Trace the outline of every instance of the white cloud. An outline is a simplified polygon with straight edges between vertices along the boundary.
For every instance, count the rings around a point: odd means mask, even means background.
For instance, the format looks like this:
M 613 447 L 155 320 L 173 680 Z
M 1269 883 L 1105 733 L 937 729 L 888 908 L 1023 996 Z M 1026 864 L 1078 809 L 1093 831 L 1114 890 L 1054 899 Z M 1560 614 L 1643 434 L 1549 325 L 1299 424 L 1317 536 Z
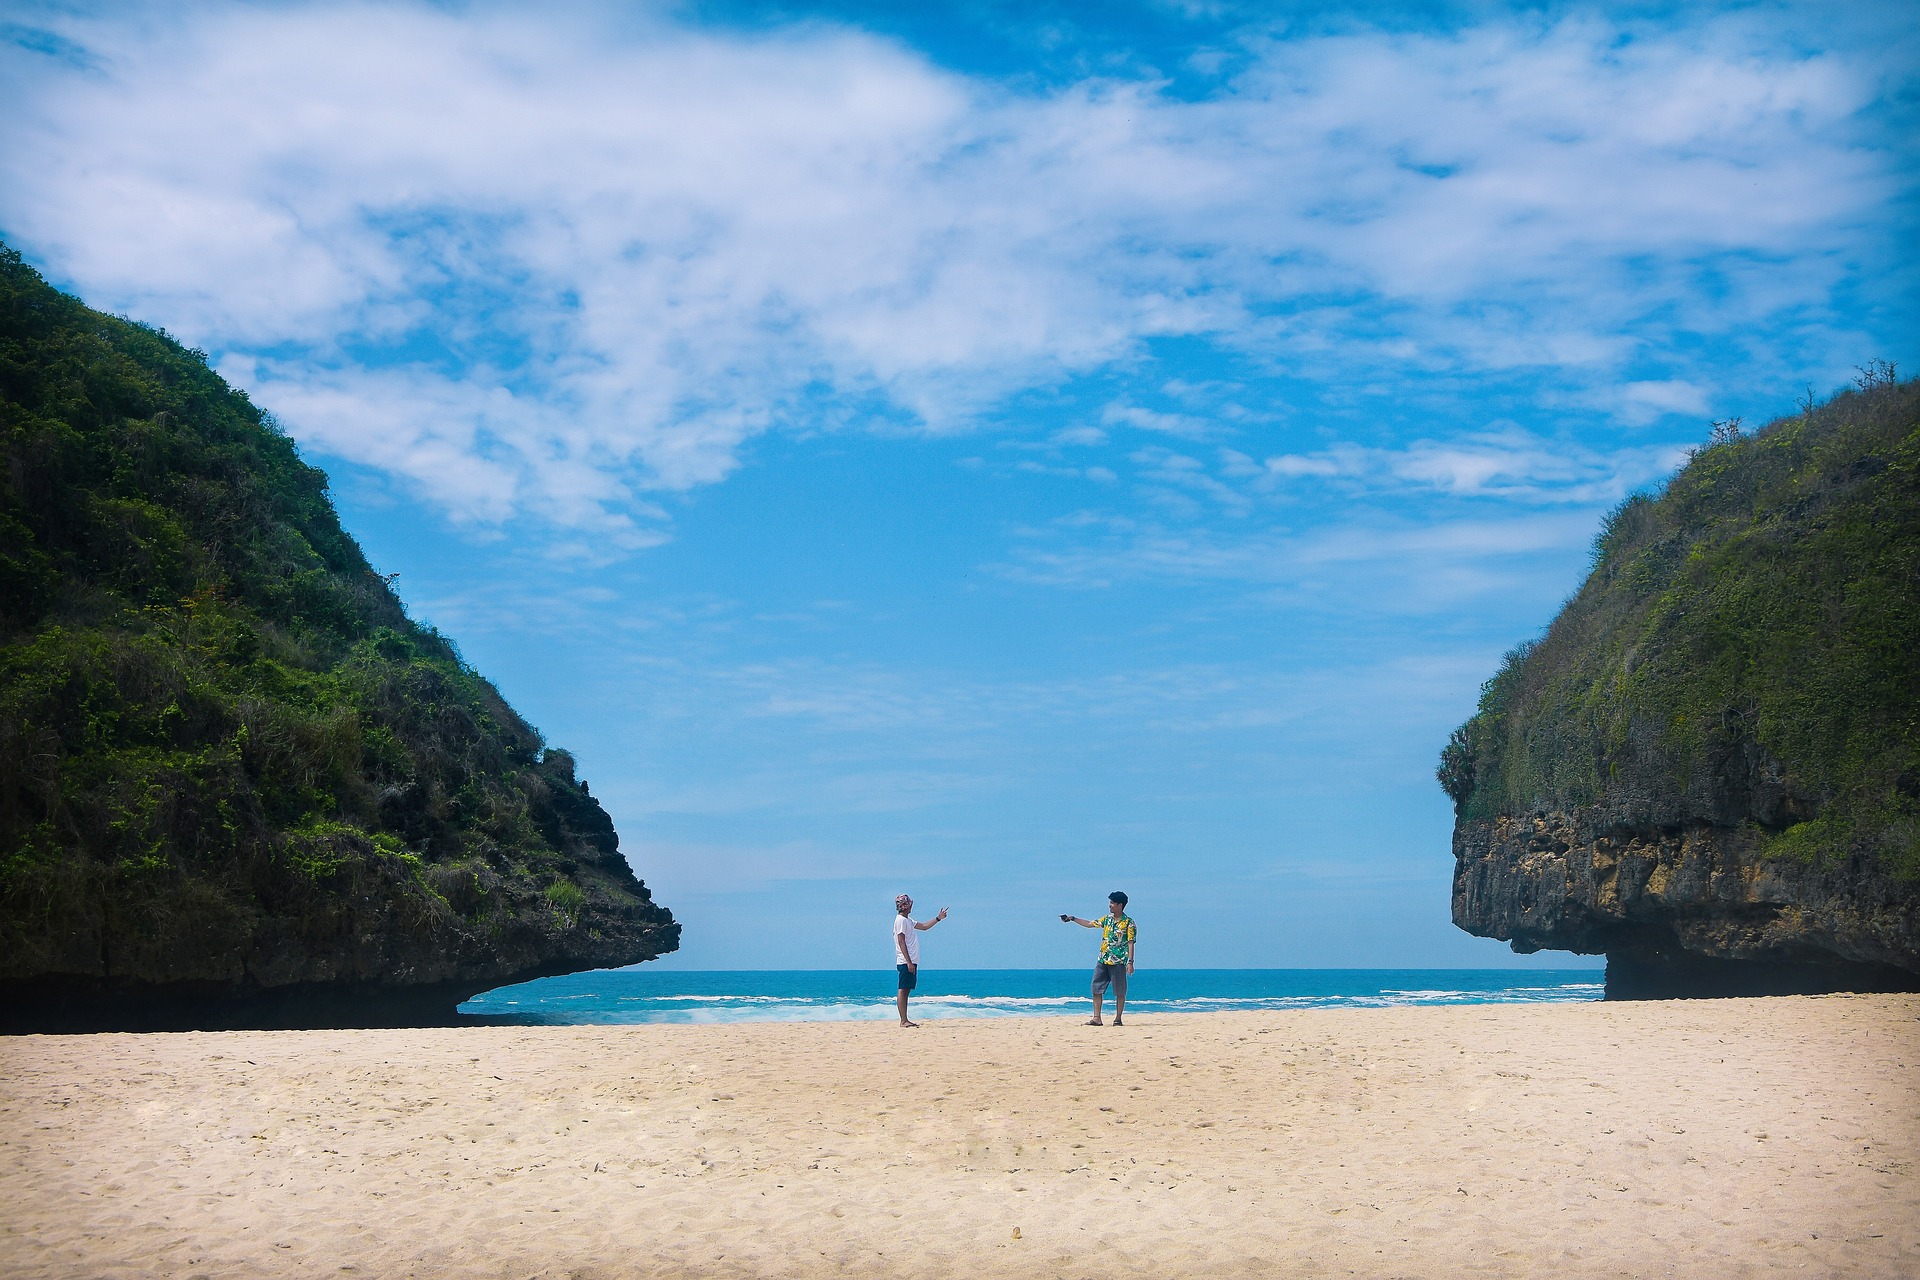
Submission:
M 1212 474 L 1204 462 L 1199 459 L 1154 445 L 1130 454 L 1130 460 L 1137 465 L 1142 479 L 1159 486 L 1209 499 L 1220 508 L 1230 512 L 1245 511 L 1252 503 L 1246 493 Z M 1236 470 L 1228 453 L 1224 468 L 1231 476 Z
M 772 428 L 874 419 L 954 430 L 1013 391 L 1098 367 L 1128 368 L 1156 335 L 1197 335 L 1241 356 L 1347 378 L 1365 361 L 1458 373 L 1542 366 L 1582 385 L 1609 380 L 1648 343 L 1677 332 L 1721 332 L 1813 308 L 1881 248 L 1867 227 L 1896 189 L 1894 157 L 1870 147 L 1860 113 L 1877 91 L 1865 56 L 1809 55 L 1744 19 L 1629 32 L 1598 20 L 1491 19 L 1459 33 L 1359 33 L 1268 42 L 1216 98 L 1183 102 L 1149 84 L 1093 80 L 1041 95 L 955 75 L 888 41 L 819 24 L 758 34 L 715 34 L 602 10 L 228 4 L 44 19 L 90 52 L 92 65 L 9 49 L 10 123 L 0 143 L 0 222 L 9 238 L 99 302 L 159 322 L 216 353 L 309 445 L 404 477 L 459 518 L 495 522 L 518 514 L 635 544 L 656 536 L 635 493 L 715 482 L 737 465 L 742 442 Z M 1463 491 L 1526 486 L 1538 472 L 1471 441 L 1402 458 L 1404 480 Z M 1633 382 L 1623 413 L 1697 412 L 1697 381 L 1679 375 Z M 1121 400 L 1104 423 L 1202 435 L 1211 411 L 1168 415 Z M 1275 475 L 1347 475 L 1338 454 L 1269 462 Z
M 1139 430 L 1162 433 L 1192 439 L 1202 439 L 1211 433 L 1211 424 L 1202 419 L 1189 415 L 1160 412 L 1133 405 L 1115 403 L 1107 405 L 1102 414 L 1102 422 L 1108 426 L 1128 426 Z
M 1707 389 L 1693 382 L 1681 379 L 1630 381 L 1619 388 L 1617 398 L 1621 415 L 1632 424 L 1644 423 L 1663 413 L 1681 413 L 1704 417 L 1709 411 L 1712 400 Z
M 1266 460 L 1265 467 L 1275 476 L 1290 478 L 1308 476 L 1329 477 L 1358 474 L 1363 466 L 1364 453 L 1351 446 L 1344 446 L 1306 455 L 1291 454 L 1274 456 Z
M 1451 441 L 1419 440 L 1398 449 L 1370 449 L 1344 444 L 1311 454 L 1283 454 L 1266 459 L 1265 468 L 1276 483 L 1313 479 L 1335 480 L 1374 490 L 1403 487 L 1463 497 L 1491 497 L 1536 502 L 1588 504 L 1614 500 L 1669 473 L 1686 458 L 1684 450 L 1665 445 L 1639 446 L 1603 451 L 1562 440 L 1551 440 L 1512 430 L 1474 434 Z
M 1592 510 L 1512 516 L 1389 518 L 1365 511 L 1306 532 L 1268 525 L 1225 534 L 1209 528 L 1127 520 L 1065 519 L 1030 532 L 1023 548 L 994 571 L 1012 580 L 1056 587 L 1103 589 L 1140 582 L 1229 583 L 1252 587 L 1270 603 L 1311 608 L 1356 620 L 1454 613 L 1472 602 L 1498 595 L 1531 594 L 1548 598 L 1565 589 L 1569 559 L 1591 544 L 1595 523 Z

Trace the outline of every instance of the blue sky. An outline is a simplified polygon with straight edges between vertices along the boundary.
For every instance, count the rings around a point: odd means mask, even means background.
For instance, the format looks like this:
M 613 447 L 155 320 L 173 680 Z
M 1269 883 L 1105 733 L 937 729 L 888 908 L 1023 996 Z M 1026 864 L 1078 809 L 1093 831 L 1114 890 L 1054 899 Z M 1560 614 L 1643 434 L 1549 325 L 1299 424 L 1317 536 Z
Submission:
M 1094 913 L 1111 887 L 1134 895 L 1146 965 L 1429 966 L 1529 963 L 1448 923 L 1450 813 L 1431 766 L 1505 648 L 1537 632 L 1579 583 L 1599 516 L 1629 490 L 1656 485 L 1719 418 L 1764 421 L 1877 357 L 1916 367 L 1914 124 L 1920 25 L 1904 6 L 1166 5 L 3 5 L 0 234 L 62 287 L 201 346 L 331 473 L 343 518 L 421 618 L 442 627 L 552 742 L 573 749 L 641 874 L 687 926 L 679 967 L 880 967 L 893 892 L 954 912 L 929 942 L 929 964 L 1078 965 L 1088 946 L 1053 916 Z

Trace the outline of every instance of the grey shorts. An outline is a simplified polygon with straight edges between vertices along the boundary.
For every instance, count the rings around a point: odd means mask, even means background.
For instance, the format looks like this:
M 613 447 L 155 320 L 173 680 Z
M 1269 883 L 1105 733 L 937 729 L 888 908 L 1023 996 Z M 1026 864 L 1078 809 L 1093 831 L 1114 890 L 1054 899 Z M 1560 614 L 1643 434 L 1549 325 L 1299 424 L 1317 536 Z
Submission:
M 1123 964 L 1110 964 L 1102 962 L 1095 965 L 1092 982 L 1092 994 L 1097 995 L 1104 995 L 1111 984 L 1117 997 L 1125 998 L 1127 986 L 1127 966 Z

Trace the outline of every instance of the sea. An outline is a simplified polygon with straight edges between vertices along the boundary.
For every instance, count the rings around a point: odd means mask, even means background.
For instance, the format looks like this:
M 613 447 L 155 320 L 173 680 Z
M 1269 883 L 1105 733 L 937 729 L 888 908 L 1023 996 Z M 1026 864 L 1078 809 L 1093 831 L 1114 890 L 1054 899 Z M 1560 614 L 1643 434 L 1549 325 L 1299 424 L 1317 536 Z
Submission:
M 459 1007 L 467 1020 L 514 1025 L 598 1025 L 796 1021 L 882 1021 L 895 1018 L 896 973 L 890 970 L 671 971 L 640 967 L 565 975 L 486 991 Z M 1604 990 L 1602 969 L 1553 970 L 1381 969 L 1170 969 L 1137 971 L 1130 982 L 1126 1013 L 1136 1017 L 1216 1011 L 1575 1002 L 1599 1000 Z M 923 969 L 910 1008 L 915 1019 L 1083 1016 L 1090 1010 L 1090 970 L 939 970 Z

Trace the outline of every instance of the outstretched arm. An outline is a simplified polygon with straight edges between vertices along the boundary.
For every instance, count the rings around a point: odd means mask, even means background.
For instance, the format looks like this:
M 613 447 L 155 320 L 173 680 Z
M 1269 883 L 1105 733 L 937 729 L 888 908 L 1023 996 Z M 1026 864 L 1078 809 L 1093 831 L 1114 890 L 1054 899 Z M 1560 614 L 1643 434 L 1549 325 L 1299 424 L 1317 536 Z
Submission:
M 924 922 L 914 922 L 914 928 L 924 931 L 933 927 L 947 916 L 948 909 L 943 907 L 935 917 Z
M 1077 917 L 1068 917 L 1071 922 L 1087 928 L 1097 928 L 1100 926 L 1094 921 Z

